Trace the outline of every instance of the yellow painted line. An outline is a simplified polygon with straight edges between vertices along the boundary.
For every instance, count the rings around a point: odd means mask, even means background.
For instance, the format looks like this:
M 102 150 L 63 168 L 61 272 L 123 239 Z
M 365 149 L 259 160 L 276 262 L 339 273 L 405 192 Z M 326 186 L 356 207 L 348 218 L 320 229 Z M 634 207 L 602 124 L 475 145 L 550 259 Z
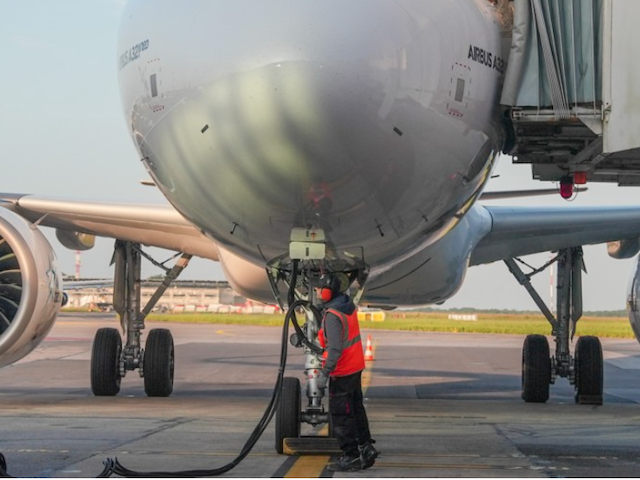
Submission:
M 296 461 L 289 471 L 285 474 L 284 478 L 319 478 L 327 463 L 330 457 L 326 456 L 301 456 Z
M 235 334 L 229 333 L 228 333 L 224 330 L 218 330 L 214 333 L 221 335 L 230 336 L 235 336 Z

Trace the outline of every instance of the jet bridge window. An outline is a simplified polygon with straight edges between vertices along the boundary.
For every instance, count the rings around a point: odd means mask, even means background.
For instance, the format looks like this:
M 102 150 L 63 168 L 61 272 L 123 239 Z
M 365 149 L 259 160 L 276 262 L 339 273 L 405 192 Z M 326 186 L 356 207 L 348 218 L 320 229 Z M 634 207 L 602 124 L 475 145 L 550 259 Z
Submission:
M 157 97 L 158 95 L 157 82 L 157 76 L 158 75 L 154 74 L 150 76 L 150 83 L 151 93 L 152 97 Z

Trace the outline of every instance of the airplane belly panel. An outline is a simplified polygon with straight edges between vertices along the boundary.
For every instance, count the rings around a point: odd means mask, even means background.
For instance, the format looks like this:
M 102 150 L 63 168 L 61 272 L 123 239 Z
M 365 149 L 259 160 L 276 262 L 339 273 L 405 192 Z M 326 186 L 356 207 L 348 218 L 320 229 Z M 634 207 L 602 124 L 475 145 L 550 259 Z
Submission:
M 471 253 L 479 241 L 491 230 L 491 220 L 487 212 L 479 208 L 474 208 L 448 234 L 438 241 L 402 261 L 395 264 L 391 269 L 372 269 L 362 301 L 364 305 L 377 306 L 408 306 L 440 303 L 452 297 L 460 288 L 467 270 Z

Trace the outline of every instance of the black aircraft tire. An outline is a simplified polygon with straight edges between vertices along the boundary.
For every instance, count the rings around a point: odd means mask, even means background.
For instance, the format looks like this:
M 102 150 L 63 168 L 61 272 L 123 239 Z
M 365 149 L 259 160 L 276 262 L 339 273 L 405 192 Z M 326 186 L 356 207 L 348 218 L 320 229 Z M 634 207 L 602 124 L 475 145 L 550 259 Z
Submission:
M 575 390 L 575 401 L 579 404 L 602 405 L 603 401 L 603 358 L 602 347 L 599 339 L 594 336 L 579 337 L 575 350 L 576 377 Z
M 91 360 L 91 387 L 92 393 L 96 396 L 114 396 L 119 393 L 121 384 L 121 378 L 119 370 L 119 365 L 122 348 L 122 341 L 119 333 L 117 329 L 109 328 L 101 328 L 96 333 L 92 347 Z
M 301 389 L 300 382 L 297 378 L 291 377 L 284 377 L 280 401 L 276 413 L 275 446 L 277 453 L 282 454 L 284 450 L 283 442 L 285 438 L 299 438 L 301 429 L 300 415 L 301 405 Z
M 547 338 L 542 335 L 530 335 L 526 337 L 523 348 L 522 361 L 522 397 L 525 402 L 532 403 L 544 403 L 549 399 L 549 395 L 551 379 L 551 363 L 549 345 Z
M 174 344 L 171 332 L 166 329 L 154 329 L 149 332 L 145 347 L 143 368 L 144 376 L 144 383 L 145 393 L 150 397 L 169 397 L 173 391 L 175 357 Z

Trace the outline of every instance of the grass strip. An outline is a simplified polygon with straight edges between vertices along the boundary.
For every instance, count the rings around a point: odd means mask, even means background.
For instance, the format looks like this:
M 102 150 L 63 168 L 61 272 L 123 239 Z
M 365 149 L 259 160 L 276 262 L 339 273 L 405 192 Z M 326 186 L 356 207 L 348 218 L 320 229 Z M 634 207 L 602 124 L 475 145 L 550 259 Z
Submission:
M 394 312 L 387 315 L 384 322 L 361 322 L 361 328 L 366 329 L 384 330 L 462 333 L 510 334 L 519 335 L 538 334 L 551 335 L 551 328 L 544 316 L 527 314 L 518 315 L 478 314 L 478 321 L 464 321 L 448 319 L 448 313 L 434 313 Z M 181 314 L 151 314 L 148 320 L 158 322 L 221 324 L 271 326 L 282 326 L 282 315 L 266 315 L 190 313 Z M 616 317 L 583 317 L 577 324 L 576 336 L 590 335 L 613 338 L 634 338 L 628 319 Z

